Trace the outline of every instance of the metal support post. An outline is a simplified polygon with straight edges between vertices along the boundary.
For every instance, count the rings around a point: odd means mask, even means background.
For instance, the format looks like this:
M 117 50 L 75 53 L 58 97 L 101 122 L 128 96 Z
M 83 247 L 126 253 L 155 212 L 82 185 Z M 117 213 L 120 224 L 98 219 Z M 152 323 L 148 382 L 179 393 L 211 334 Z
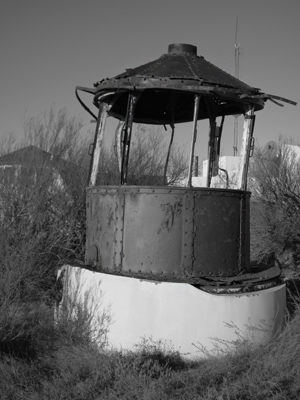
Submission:
M 192 188 L 192 170 L 193 164 L 194 150 L 197 137 L 197 124 L 198 114 L 200 99 L 200 95 L 195 95 L 194 102 L 194 111 L 193 124 L 193 128 L 191 146 L 190 156 L 189 165 L 188 182 L 188 186 Z

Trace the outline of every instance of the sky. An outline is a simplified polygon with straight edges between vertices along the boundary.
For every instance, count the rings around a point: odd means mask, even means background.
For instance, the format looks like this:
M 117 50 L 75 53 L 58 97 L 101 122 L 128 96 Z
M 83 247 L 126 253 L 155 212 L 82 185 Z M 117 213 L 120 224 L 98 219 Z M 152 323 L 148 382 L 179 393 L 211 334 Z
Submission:
M 263 147 L 269 140 L 276 140 L 279 135 L 300 139 L 298 121 L 300 97 L 300 25 L 300 0 L 184 0 L 106 0 L 51 0 L 1 0 L 0 29 L 1 66 L 0 83 L 0 138 L 8 134 L 22 137 L 24 118 L 47 112 L 53 105 L 57 110 L 65 106 L 70 115 L 82 118 L 85 124 L 83 131 L 94 130 L 94 125 L 90 123 L 91 117 L 82 108 L 75 97 L 75 86 L 92 87 L 95 82 L 124 72 L 126 68 L 133 68 L 158 58 L 168 50 L 168 45 L 172 43 L 187 43 L 197 46 L 198 54 L 227 72 L 235 75 L 234 49 L 236 22 L 238 16 L 238 42 L 240 46 L 240 79 L 251 86 L 259 88 L 264 92 L 284 97 L 299 103 L 296 107 L 286 104 L 282 109 L 268 100 L 263 110 L 257 113 L 254 135 L 258 144 Z M 226 132 L 224 150 L 231 156 L 233 141 L 233 117 L 225 121 Z M 196 151 L 202 155 L 207 142 L 207 132 L 202 132 L 200 123 L 197 136 L 206 139 L 201 145 L 200 140 Z M 183 129 L 179 136 L 179 143 L 189 147 L 190 134 L 189 129 Z M 92 106 L 92 96 L 86 96 L 84 100 Z M 242 122 L 240 118 L 239 125 L 241 131 Z

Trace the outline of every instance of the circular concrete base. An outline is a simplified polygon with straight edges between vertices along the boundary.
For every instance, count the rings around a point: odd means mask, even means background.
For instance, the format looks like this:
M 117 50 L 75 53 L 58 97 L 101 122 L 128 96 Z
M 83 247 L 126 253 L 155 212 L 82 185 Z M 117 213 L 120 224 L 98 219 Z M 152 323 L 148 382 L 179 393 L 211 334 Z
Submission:
M 269 339 L 274 333 L 280 329 L 284 322 L 286 302 L 286 288 L 284 284 L 256 292 L 237 294 L 211 294 L 184 283 L 157 282 L 93 272 L 89 270 L 68 265 L 61 268 L 66 270 L 64 296 L 68 294 L 76 297 L 75 301 L 83 301 L 85 296 L 88 306 L 94 312 L 100 314 L 104 311 L 109 313 L 111 317 L 108 336 L 109 346 L 117 349 L 134 350 L 143 339 L 150 339 L 155 342 L 161 342 L 168 348 L 178 351 L 188 358 L 203 357 L 223 349 L 227 349 L 237 340 L 249 340 L 255 343 L 261 343 Z

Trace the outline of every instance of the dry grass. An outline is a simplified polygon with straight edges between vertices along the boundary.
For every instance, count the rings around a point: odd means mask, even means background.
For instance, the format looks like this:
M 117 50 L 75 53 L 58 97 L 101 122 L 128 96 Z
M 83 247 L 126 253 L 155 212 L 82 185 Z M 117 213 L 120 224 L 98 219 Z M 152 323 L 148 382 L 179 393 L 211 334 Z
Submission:
M 31 345 L 35 351 L 23 358 L 18 354 L 2 354 L 0 365 L 0 373 L 1 377 L 0 388 L 2 399 L 96 399 L 214 399 L 219 400 L 224 399 L 298 399 L 300 394 L 300 308 L 297 304 L 295 315 L 287 324 L 283 332 L 266 345 L 254 349 L 247 343 L 240 342 L 232 353 L 219 357 L 213 357 L 195 362 L 185 361 L 177 352 L 163 348 L 161 344 L 145 341 L 138 346 L 135 352 L 117 352 L 96 345 L 88 329 L 80 330 L 80 324 L 84 322 L 84 310 L 78 319 L 67 320 L 65 315 L 55 326 L 43 308 L 37 312 L 38 318 L 34 320 L 34 328 L 35 336 L 31 338 Z

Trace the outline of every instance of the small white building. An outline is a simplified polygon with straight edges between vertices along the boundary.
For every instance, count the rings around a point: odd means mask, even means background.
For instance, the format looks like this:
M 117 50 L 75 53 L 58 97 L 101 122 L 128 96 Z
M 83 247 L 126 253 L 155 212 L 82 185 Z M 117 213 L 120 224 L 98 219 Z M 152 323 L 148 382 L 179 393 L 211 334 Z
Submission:
M 236 181 L 239 169 L 240 157 L 230 156 L 223 156 L 219 158 L 219 175 L 212 177 L 211 183 L 210 187 L 219 188 L 236 188 Z M 196 177 L 192 177 L 192 185 L 195 187 L 207 187 L 208 165 L 208 160 L 203 160 L 203 175 Z

